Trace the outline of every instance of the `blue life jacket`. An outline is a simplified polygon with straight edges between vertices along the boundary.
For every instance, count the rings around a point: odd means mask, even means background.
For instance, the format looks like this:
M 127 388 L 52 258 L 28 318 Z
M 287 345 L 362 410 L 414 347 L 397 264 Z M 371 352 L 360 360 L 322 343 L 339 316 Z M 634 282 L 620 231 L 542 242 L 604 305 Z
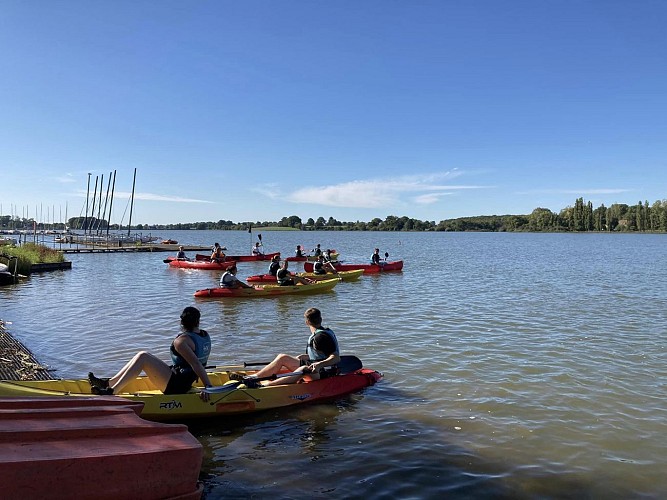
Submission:
M 179 334 L 176 338 L 180 337 L 182 335 L 186 335 L 195 343 L 195 354 L 203 366 L 206 366 L 211 349 L 211 341 L 210 337 L 206 331 L 200 328 L 200 333 L 188 332 Z M 183 368 L 192 368 L 186 360 L 175 350 L 173 342 L 172 343 L 170 349 L 171 356 L 173 365 Z
M 333 341 L 335 345 L 335 354 L 339 355 L 339 347 L 337 339 L 334 333 L 331 329 L 327 328 L 318 329 L 313 332 L 309 338 L 307 348 L 307 352 L 308 356 L 311 361 L 320 361 L 325 359 L 331 355 L 332 353 L 327 354 L 317 350 L 314 345 L 315 336 L 321 333 L 324 333 L 330 337 Z

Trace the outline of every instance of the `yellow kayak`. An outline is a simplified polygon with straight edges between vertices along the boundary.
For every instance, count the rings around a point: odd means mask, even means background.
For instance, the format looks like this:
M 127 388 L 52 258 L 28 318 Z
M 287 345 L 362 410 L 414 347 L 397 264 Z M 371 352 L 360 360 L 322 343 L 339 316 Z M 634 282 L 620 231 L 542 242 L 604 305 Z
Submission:
M 151 420 L 163 421 L 235 415 L 333 398 L 356 391 L 374 384 L 382 378 L 382 374 L 374 370 L 363 368 L 360 360 L 353 356 L 342 356 L 341 374 L 320 380 L 312 381 L 306 376 L 303 383 L 279 385 L 249 389 L 241 382 L 229 380 L 228 372 L 210 372 L 209 377 L 214 386 L 210 391 L 210 399 L 207 403 L 200 399 L 199 394 L 204 388 L 195 386 L 187 394 L 166 395 L 154 387 L 148 377 L 143 376 L 126 386 L 125 392 L 116 396 L 144 404 L 141 417 Z M 87 380 L 59 380 L 0 381 L 0 396 L 40 397 L 47 396 L 91 397 L 91 388 Z
M 335 278 L 339 278 L 343 281 L 351 281 L 359 279 L 364 273 L 364 269 L 356 269 L 358 270 L 344 271 L 336 273 L 316 274 L 312 272 L 306 272 L 292 273 L 296 276 L 319 281 L 327 280 Z M 276 283 L 276 276 L 269 274 L 264 274 L 260 275 L 256 275 L 250 276 L 245 280 L 249 283 Z
M 195 292 L 194 296 L 202 298 L 222 298 L 241 297 L 245 298 L 262 297 L 272 297 L 280 295 L 301 294 L 307 294 L 325 292 L 333 289 L 341 280 L 337 278 L 306 284 L 299 284 L 288 286 L 281 286 L 276 284 L 254 285 L 253 288 L 211 288 L 199 290 Z

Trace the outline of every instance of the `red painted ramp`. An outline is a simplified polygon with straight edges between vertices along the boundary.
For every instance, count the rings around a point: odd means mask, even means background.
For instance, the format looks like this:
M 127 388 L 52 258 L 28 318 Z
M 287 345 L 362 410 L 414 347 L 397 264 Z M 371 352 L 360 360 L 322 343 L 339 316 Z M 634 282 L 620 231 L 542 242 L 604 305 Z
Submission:
M 202 446 L 188 431 L 185 425 L 155 423 L 141 419 L 138 415 L 143 405 L 112 397 L 58 397 L 12 398 L 0 398 L 0 482 L 2 499 L 128 499 L 199 499 L 202 491 L 198 479 L 203 456 Z

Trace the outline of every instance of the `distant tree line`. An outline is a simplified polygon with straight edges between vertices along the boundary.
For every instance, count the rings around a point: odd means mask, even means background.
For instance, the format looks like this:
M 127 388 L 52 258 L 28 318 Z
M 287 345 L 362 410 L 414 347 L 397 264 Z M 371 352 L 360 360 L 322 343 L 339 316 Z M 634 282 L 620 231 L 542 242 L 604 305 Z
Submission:
M 505 232 L 514 231 L 539 232 L 667 232 L 667 200 L 657 201 L 650 205 L 646 200 L 635 205 L 613 204 L 608 208 L 603 204 L 596 208 L 582 198 L 578 198 L 573 206 L 569 206 L 556 213 L 544 208 L 536 208 L 530 215 L 502 215 L 467 217 L 443 220 L 438 223 L 405 217 L 388 216 L 383 220 L 377 217 L 369 221 L 341 222 L 332 217 L 308 218 L 305 222 L 296 215 L 284 217 L 278 221 L 257 221 L 235 222 L 228 220 L 157 225 L 136 225 L 131 229 L 138 230 L 249 230 L 253 227 L 279 227 L 303 230 L 388 231 L 478 231 Z M 69 228 L 80 229 L 87 225 L 90 230 L 106 230 L 107 221 L 92 218 L 73 217 L 68 220 Z M 0 228 L 31 229 L 36 226 L 39 230 L 43 225 L 35 224 L 33 219 L 17 219 L 4 214 L 0 219 Z M 110 229 L 119 229 L 118 224 L 111 224 Z M 55 224 L 58 230 L 62 224 Z
M 191 229 L 246 230 L 252 227 L 281 227 L 308 230 L 383 231 L 486 231 L 497 232 L 514 231 L 537 232 L 629 232 L 633 231 L 648 232 L 667 232 L 667 200 L 657 201 L 650 206 L 647 200 L 636 205 L 612 204 L 609 208 L 603 204 L 594 209 L 591 202 L 585 202 L 583 198 L 578 198 L 573 206 L 569 206 L 556 213 L 544 208 L 536 208 L 530 215 L 501 215 L 468 217 L 443 220 L 436 224 L 435 221 L 424 221 L 407 217 L 388 216 L 383 220 L 377 217 L 369 221 L 341 222 L 332 217 L 308 218 L 305 222 L 298 216 L 283 217 L 280 221 L 260 221 L 235 223 L 229 220 L 150 226 L 137 226 L 137 229 Z

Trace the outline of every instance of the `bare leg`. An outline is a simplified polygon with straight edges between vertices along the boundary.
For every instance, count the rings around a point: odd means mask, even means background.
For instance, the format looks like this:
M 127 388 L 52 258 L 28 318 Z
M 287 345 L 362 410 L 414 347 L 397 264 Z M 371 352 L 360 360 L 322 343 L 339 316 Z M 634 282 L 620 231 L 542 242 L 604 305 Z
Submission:
M 315 380 L 319 379 L 319 373 L 305 373 L 287 377 L 283 377 L 268 381 L 262 381 L 261 384 L 265 386 L 281 385 L 297 383 L 300 380 L 305 376 L 311 377 L 314 381 Z M 302 372 L 308 367 L 302 366 L 291 371 Z
M 118 373 L 109 380 L 109 386 L 113 388 L 115 394 L 119 393 L 130 382 L 140 375 L 143 370 L 158 390 L 164 391 L 171 376 L 171 370 L 169 366 L 161 360 L 153 355 L 145 351 L 141 351 L 134 356 Z
M 279 354 L 273 361 L 257 372 L 254 376 L 259 377 L 265 377 L 274 375 L 280 372 L 283 368 L 289 371 L 295 371 L 300 365 L 300 360 L 292 356 L 285 354 Z

